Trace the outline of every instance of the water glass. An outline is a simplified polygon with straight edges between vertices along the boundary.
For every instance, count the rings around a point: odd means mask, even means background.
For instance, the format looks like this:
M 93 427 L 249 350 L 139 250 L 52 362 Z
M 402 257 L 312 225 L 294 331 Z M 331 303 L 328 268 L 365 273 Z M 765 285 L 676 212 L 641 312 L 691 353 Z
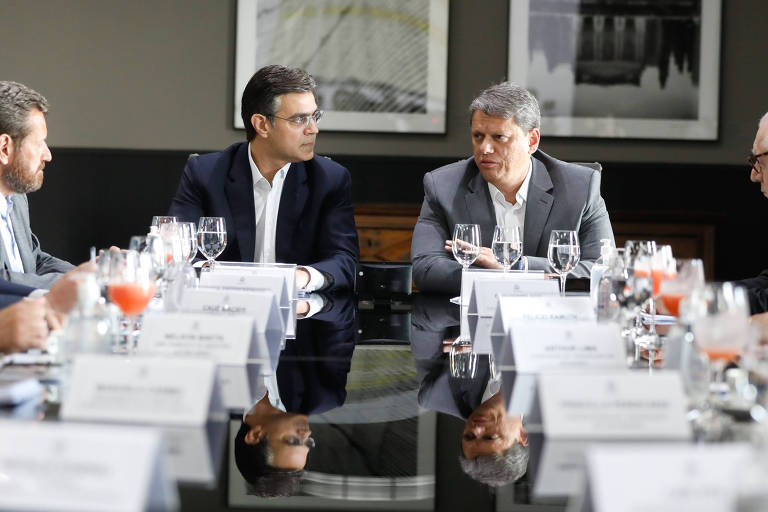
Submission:
M 480 249 L 480 227 L 476 224 L 456 224 L 454 229 L 453 238 L 452 251 L 455 259 L 461 264 L 463 269 L 465 270 L 476 260 L 479 255 Z
M 522 254 L 523 250 L 519 226 L 516 225 L 512 227 L 497 225 L 495 228 L 492 243 L 492 251 L 496 260 L 501 264 L 505 272 L 508 272 L 512 266 L 518 261 Z
M 577 232 L 572 230 L 553 230 L 550 235 L 548 251 L 548 262 L 559 276 L 560 280 L 560 287 L 561 295 L 565 296 L 565 287 L 567 274 L 573 270 L 580 260 L 580 246 Z
M 206 266 L 212 269 L 214 260 L 224 251 L 227 243 L 227 232 L 224 218 L 220 217 L 200 217 L 198 225 L 198 247 L 200 251 L 207 260 Z

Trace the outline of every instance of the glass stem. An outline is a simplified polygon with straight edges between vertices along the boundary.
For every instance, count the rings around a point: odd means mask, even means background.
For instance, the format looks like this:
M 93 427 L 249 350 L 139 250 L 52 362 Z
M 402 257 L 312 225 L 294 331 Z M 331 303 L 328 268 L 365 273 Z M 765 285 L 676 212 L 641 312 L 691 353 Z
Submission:
M 649 300 L 649 309 L 650 319 L 649 334 L 654 335 L 656 334 L 655 319 L 656 313 L 655 300 L 652 296 Z
M 560 288 L 561 296 L 565 296 L 565 290 L 566 280 L 567 274 L 560 274 L 559 276 L 560 284 Z

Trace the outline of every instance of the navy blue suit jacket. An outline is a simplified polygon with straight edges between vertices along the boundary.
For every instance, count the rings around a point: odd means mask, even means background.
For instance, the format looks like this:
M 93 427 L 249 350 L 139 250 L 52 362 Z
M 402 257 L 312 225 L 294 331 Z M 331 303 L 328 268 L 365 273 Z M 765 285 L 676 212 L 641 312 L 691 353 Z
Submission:
M 24 297 L 29 295 L 35 288 L 11 282 L 0 278 L 0 308 L 8 306 L 20 300 Z
M 291 164 L 282 189 L 276 228 L 275 253 L 277 262 L 309 265 L 325 274 L 329 288 L 344 289 L 353 287 L 359 254 L 359 248 L 351 198 L 351 182 L 348 170 L 329 159 L 315 156 L 312 160 Z M 248 142 L 234 144 L 222 152 L 190 157 L 168 214 L 195 223 L 203 216 L 225 217 L 227 231 L 227 246 L 219 259 L 223 261 L 253 261 L 255 244 L 255 212 L 252 175 L 248 159 Z

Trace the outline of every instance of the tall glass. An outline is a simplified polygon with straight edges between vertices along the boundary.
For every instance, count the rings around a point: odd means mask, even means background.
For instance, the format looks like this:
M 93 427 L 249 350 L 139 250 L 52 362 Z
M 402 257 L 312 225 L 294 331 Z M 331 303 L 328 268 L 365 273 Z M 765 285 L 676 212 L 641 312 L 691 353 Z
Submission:
M 198 225 L 198 247 L 200 251 L 207 260 L 206 264 L 207 268 L 212 269 L 214 261 L 225 249 L 227 242 L 227 232 L 224 218 L 220 217 L 200 217 Z
M 501 264 L 505 272 L 509 271 L 512 265 L 516 263 L 522 255 L 523 249 L 519 226 L 509 227 L 498 225 L 495 228 L 492 243 L 492 251 L 496 260 Z
M 182 256 L 187 263 L 192 263 L 197 254 L 198 241 L 196 225 L 192 222 L 181 222 L 179 223 L 182 253 Z
M 129 352 L 134 349 L 137 331 L 137 320 L 155 294 L 155 282 L 151 263 L 147 254 L 130 251 L 111 252 L 110 257 L 110 278 L 108 286 L 108 291 L 111 301 L 119 307 L 125 318 L 127 327 L 125 335 L 125 347 Z
M 151 226 L 157 227 L 159 229 L 160 225 L 168 223 L 173 223 L 178 222 L 178 218 L 175 216 L 153 216 Z
M 567 274 L 573 270 L 580 260 L 580 246 L 577 232 L 572 230 L 553 230 L 550 235 L 548 251 L 548 261 L 560 278 L 560 292 L 563 297 L 565 294 L 565 287 Z
M 696 289 L 703 287 L 705 283 L 703 264 L 702 260 L 698 259 L 687 259 L 679 258 L 673 260 L 668 271 L 665 274 L 661 282 L 659 298 L 667 311 L 674 316 L 679 317 L 682 323 L 689 323 L 681 314 L 680 307 L 681 301 L 690 295 Z

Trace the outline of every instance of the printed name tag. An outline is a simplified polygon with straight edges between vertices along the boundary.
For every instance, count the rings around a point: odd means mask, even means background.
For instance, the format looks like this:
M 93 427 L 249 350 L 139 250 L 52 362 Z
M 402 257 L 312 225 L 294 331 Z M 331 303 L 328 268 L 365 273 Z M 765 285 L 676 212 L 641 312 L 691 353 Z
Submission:
M 83 354 L 74 356 L 68 390 L 61 409 L 61 417 L 66 420 L 99 421 L 164 425 L 199 426 L 204 424 L 209 415 L 222 412 L 218 390 L 215 386 L 215 365 L 213 361 L 201 359 L 136 357 L 129 358 L 105 355 Z
M 468 314 L 491 317 L 495 313 L 499 296 L 559 296 L 559 282 L 553 279 L 509 278 L 493 278 L 484 277 L 475 279 L 468 308 Z
M 514 366 L 519 372 L 534 373 L 555 370 L 584 370 L 626 369 L 626 349 L 621 337 L 619 325 L 610 324 L 592 324 L 584 322 L 568 322 L 556 323 L 519 321 L 512 324 L 511 328 L 512 352 L 509 357 L 500 358 L 499 367 Z
M 298 291 L 296 287 L 296 273 L 297 265 L 291 264 L 273 263 L 275 264 L 261 263 L 231 262 L 217 262 L 214 266 L 212 272 L 217 273 L 249 274 L 267 276 L 273 276 L 277 275 L 282 276 L 285 280 L 289 299 L 296 299 L 298 295 Z
M 189 313 L 160 313 L 146 316 L 143 320 L 142 330 L 137 346 L 138 353 L 145 355 L 159 355 L 171 357 L 188 357 L 209 359 L 219 364 L 244 365 L 249 358 L 256 356 L 256 342 L 252 343 L 254 331 L 254 321 L 252 317 L 244 315 L 220 315 Z
M 668 444 L 652 444 L 618 445 L 600 445 L 592 447 L 587 453 L 587 469 L 590 492 L 580 510 L 593 510 L 599 512 L 630 510 L 638 512 L 676 512 L 680 511 L 715 512 L 734 510 L 740 483 L 751 460 L 749 445 L 736 443 L 694 445 L 674 443 Z
M 512 355 L 511 326 L 516 322 L 559 323 L 563 322 L 596 324 L 596 316 L 590 300 L 588 296 L 569 296 L 525 297 L 501 296 L 498 300 L 488 336 L 497 364 L 508 366 L 513 364 Z
M 680 378 L 676 372 L 660 372 L 654 375 L 629 373 L 580 375 L 574 373 L 566 374 L 540 374 L 539 379 L 539 394 L 541 411 L 546 435 L 553 438 L 590 439 L 628 439 L 681 440 L 690 438 L 690 431 L 686 417 L 686 403 Z
M 223 270 L 211 272 L 200 272 L 200 288 L 239 289 L 245 291 L 253 291 L 266 290 L 274 293 L 284 322 L 287 338 L 295 338 L 296 318 L 296 301 L 291 298 L 285 276 L 278 274 L 265 275 L 251 272 L 241 272 L 234 270 Z
M 160 433 L 155 429 L 94 425 L 81 425 L 58 423 L 34 423 L 1 421 L 0 426 L 0 486 L 0 510 L 103 511 L 138 512 L 148 510 L 179 510 L 177 489 L 165 471 Z
M 515 271 L 505 272 L 501 270 L 483 269 L 469 269 L 462 272 L 461 293 L 461 306 L 468 306 L 475 281 L 479 279 L 508 280 L 512 281 L 531 280 L 549 280 L 543 271 L 528 271 L 530 272 Z

